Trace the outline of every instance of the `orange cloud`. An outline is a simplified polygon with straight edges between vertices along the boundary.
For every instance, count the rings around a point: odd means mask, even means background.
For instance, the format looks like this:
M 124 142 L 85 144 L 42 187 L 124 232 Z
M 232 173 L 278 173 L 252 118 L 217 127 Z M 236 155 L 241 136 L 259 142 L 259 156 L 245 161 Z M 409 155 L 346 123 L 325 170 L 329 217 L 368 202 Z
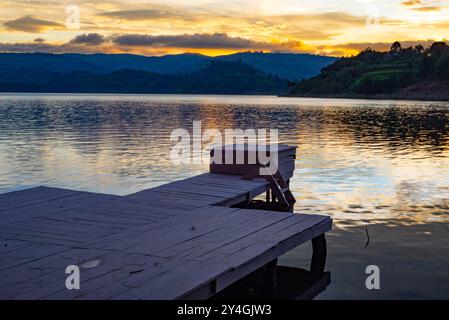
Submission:
M 407 1 L 403 1 L 400 3 L 404 6 L 410 7 L 411 6 L 422 5 L 423 3 L 423 1 L 421 0 L 405 0 Z
M 429 12 L 440 11 L 444 8 L 436 6 L 426 6 L 424 7 L 420 7 L 414 8 L 411 10 L 423 12 Z
M 429 12 L 440 11 L 444 8 L 443 7 L 436 5 L 440 2 L 437 0 L 424 1 L 422 0 L 408 0 L 400 2 L 402 6 L 409 7 L 411 10 L 423 12 Z
M 119 20 L 140 21 L 150 20 L 167 19 L 181 18 L 188 19 L 192 19 L 191 14 L 190 16 L 172 9 L 166 8 L 155 8 L 151 9 L 131 10 L 124 10 L 105 12 L 98 15 L 100 16 Z
M 34 33 L 40 33 L 46 30 L 51 29 L 61 29 L 65 27 L 58 23 L 52 21 L 36 18 L 30 15 L 27 15 L 10 21 L 8 21 L 3 24 L 7 29 L 25 32 Z

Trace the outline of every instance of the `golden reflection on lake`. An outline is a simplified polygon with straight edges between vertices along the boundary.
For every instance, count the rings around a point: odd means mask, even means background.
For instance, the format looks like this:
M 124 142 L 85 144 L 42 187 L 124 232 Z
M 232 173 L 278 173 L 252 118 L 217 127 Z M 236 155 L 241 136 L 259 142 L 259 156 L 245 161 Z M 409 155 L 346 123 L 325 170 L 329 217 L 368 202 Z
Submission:
M 37 185 L 46 185 L 117 194 L 126 194 L 207 171 L 207 164 L 175 166 L 171 163 L 169 157 L 171 131 L 177 128 L 191 130 L 193 121 L 202 121 L 202 129 L 220 129 L 223 133 L 226 128 L 274 128 L 279 130 L 281 142 L 298 145 L 296 172 L 290 184 L 298 200 L 295 210 L 299 212 L 327 213 L 333 215 L 337 226 L 342 228 L 367 222 L 394 219 L 407 223 L 448 222 L 449 213 L 449 103 L 426 102 L 305 99 L 269 97 L 145 95 L 1 95 L 0 103 L 0 191 L 5 192 Z

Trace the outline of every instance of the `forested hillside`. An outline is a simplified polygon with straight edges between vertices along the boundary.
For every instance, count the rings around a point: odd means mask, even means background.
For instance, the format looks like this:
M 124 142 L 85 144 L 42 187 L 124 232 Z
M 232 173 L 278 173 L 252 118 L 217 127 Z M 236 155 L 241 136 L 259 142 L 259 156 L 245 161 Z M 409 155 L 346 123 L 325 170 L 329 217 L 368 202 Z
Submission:
M 449 99 L 449 47 L 443 42 L 436 42 L 428 48 L 418 45 L 414 47 L 403 48 L 399 42 L 395 42 L 387 52 L 378 52 L 369 48 L 354 57 L 342 58 L 322 69 L 320 74 L 308 80 L 302 81 L 291 90 L 290 96 L 344 97 L 378 98 L 419 99 Z
M 3 80 L 0 84 L 0 92 L 38 92 L 61 93 L 194 93 L 217 94 L 286 94 L 288 87 L 288 81 L 273 75 L 268 74 L 242 62 L 222 61 L 211 61 L 197 71 L 180 75 L 165 74 L 129 69 L 125 69 L 107 73 L 96 73 L 84 70 L 67 73 L 50 72 L 40 69 L 40 77 L 33 77 L 28 74 L 23 74 L 19 81 L 11 82 Z

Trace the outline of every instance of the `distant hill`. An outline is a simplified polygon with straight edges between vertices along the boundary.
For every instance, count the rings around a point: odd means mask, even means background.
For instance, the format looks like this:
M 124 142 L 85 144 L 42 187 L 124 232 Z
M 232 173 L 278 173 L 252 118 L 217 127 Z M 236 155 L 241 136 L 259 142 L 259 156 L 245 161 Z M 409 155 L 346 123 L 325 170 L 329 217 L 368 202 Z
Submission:
M 97 73 L 110 71 L 108 69 L 85 60 L 82 55 L 62 54 L 32 53 L 0 53 L 0 71 L 31 70 L 43 70 L 46 72 L 54 72 L 67 73 L 75 71 L 89 71 Z
M 245 52 L 231 55 L 215 57 L 210 57 L 198 54 L 191 54 L 169 55 L 158 57 L 150 57 L 128 54 L 57 54 L 35 53 L 0 53 L 0 81 L 7 79 L 14 81 L 22 79 L 18 71 L 30 75 L 32 70 L 37 71 L 36 77 L 42 72 L 45 74 L 50 72 L 68 73 L 76 71 L 89 71 L 93 73 L 108 73 L 125 69 L 129 69 L 152 72 L 162 74 L 183 74 L 197 71 L 212 61 L 241 61 L 262 71 L 291 81 L 295 81 L 310 77 L 318 74 L 322 68 L 333 62 L 336 58 L 301 54 Z
M 291 81 L 296 81 L 312 77 L 318 74 L 322 69 L 336 60 L 336 58 L 332 57 L 304 54 L 274 53 L 252 52 L 244 52 L 229 55 L 216 57 L 215 59 L 223 61 L 241 61 L 261 70 Z
M 319 75 L 300 82 L 290 91 L 289 96 L 330 97 L 375 98 L 404 99 L 449 100 L 449 47 L 443 42 L 437 42 L 428 48 L 418 45 L 414 47 L 404 48 L 396 41 L 388 52 L 378 52 L 368 48 L 356 56 L 347 58 L 342 58 L 325 67 Z
M 106 73 L 94 73 L 90 71 L 80 70 L 64 73 L 47 71 L 38 77 L 30 77 L 20 76 L 21 80 L 12 82 L 2 78 L 0 82 L 0 92 L 30 92 L 73 93 L 194 93 L 217 94 L 286 94 L 288 82 L 276 76 L 266 73 L 240 61 L 217 61 L 213 60 L 205 63 L 200 69 L 189 73 L 177 74 L 162 74 L 153 72 L 131 69 L 123 69 Z M 33 69 L 30 73 L 38 71 Z
M 94 65 L 110 72 L 126 69 L 131 69 L 143 71 L 148 71 L 163 74 L 176 74 L 193 72 L 204 66 L 207 62 L 211 61 L 212 58 L 198 54 L 185 53 L 187 54 L 169 55 L 158 57 L 151 57 L 129 54 L 64 54 L 64 55 L 77 60 L 85 61 L 87 64 Z

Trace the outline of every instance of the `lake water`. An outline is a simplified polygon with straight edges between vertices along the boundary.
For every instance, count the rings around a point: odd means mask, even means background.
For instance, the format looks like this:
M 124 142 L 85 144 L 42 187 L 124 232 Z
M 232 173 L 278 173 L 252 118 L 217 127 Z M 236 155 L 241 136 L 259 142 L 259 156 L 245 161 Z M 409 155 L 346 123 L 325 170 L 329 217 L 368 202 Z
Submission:
M 297 199 L 295 212 L 330 214 L 334 219 L 334 229 L 328 236 L 328 269 L 331 273 L 332 283 L 318 298 L 367 298 L 449 298 L 449 103 L 427 102 L 283 98 L 263 96 L 89 95 L 0 95 L 0 193 L 42 185 L 123 195 L 208 171 L 207 164 L 175 166 L 169 160 L 171 130 L 178 128 L 191 130 L 192 122 L 201 120 L 203 129 L 250 128 L 274 128 L 279 130 L 281 142 L 298 145 L 295 175 L 290 184 Z M 280 259 L 280 263 L 291 266 L 307 266 L 311 248 L 304 246 L 292 251 Z M 365 268 L 371 264 L 379 266 L 381 274 L 381 290 L 367 290 L 365 286 Z

